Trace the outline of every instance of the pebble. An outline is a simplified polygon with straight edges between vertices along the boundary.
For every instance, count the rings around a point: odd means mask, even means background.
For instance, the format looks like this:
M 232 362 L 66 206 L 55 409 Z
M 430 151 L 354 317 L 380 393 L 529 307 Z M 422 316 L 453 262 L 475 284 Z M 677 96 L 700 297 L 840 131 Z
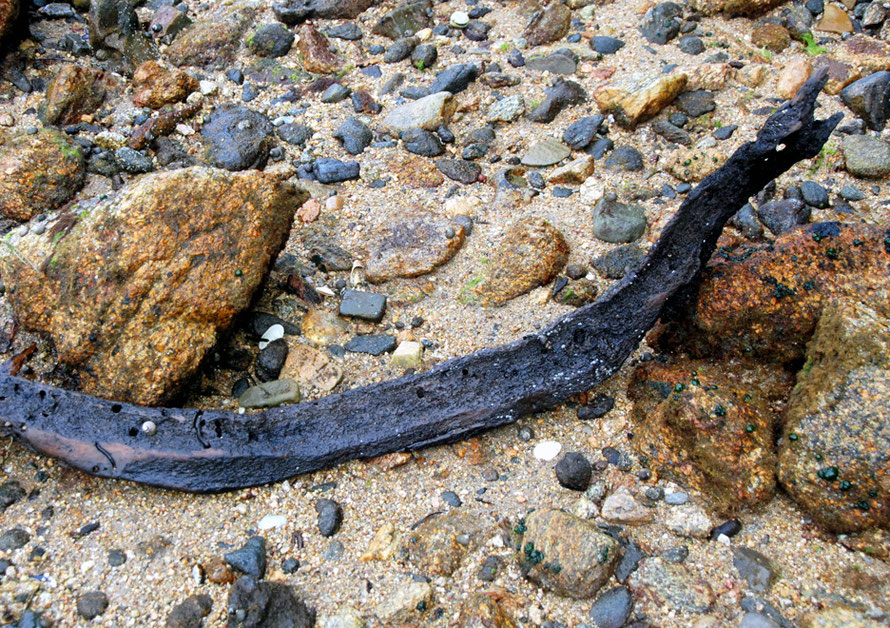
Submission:
M 719 536 L 733 537 L 741 531 L 742 527 L 741 523 L 735 519 L 731 519 L 713 528 L 710 532 L 709 536 L 710 540 L 717 540 Z
M 265 115 L 237 105 L 224 105 L 217 108 L 209 117 L 201 129 L 201 134 L 208 146 L 208 160 L 218 167 L 233 171 L 264 167 L 268 156 L 270 147 L 268 139 L 274 128 Z
M 770 590 L 776 578 L 775 571 L 769 559 L 761 553 L 751 548 L 740 546 L 733 549 L 733 564 L 749 590 L 756 594 L 765 594 Z
M 577 69 L 577 65 L 574 59 L 568 56 L 559 53 L 555 53 L 544 57 L 532 57 L 527 60 L 526 66 L 530 69 L 542 72 L 546 71 L 556 75 L 569 75 L 574 74 Z
M 22 528 L 16 527 L 7 530 L 0 534 L 0 551 L 10 551 L 18 549 L 25 546 L 29 542 L 31 535 Z
M 420 128 L 406 130 L 402 135 L 402 140 L 404 148 L 409 152 L 427 157 L 435 157 L 444 153 L 444 148 L 438 137 L 433 133 Z
M 686 561 L 689 555 L 689 549 L 683 545 L 670 548 L 662 553 L 661 558 L 673 564 L 680 564 Z
M 344 292 L 342 300 L 339 307 L 339 314 L 343 316 L 357 318 L 377 323 L 381 321 L 385 312 L 387 299 L 386 295 L 379 294 L 356 290 L 348 290 Z
M 606 36 L 594 36 L 589 41 L 589 46 L 596 52 L 605 55 L 613 54 L 617 52 L 625 46 L 625 42 L 617 38 Z
M 580 104 L 587 100 L 587 92 L 577 83 L 559 78 L 555 81 L 552 86 L 545 91 L 545 97 L 539 106 L 528 113 L 527 118 L 533 122 L 550 123 L 563 110 L 570 106 Z
M 610 522 L 631 525 L 637 525 L 651 522 L 655 517 L 653 509 L 647 508 L 638 502 L 628 490 L 620 488 L 605 499 L 601 511 L 602 518 Z
M 529 426 L 523 426 L 518 429 L 517 434 L 519 439 L 524 442 L 529 442 L 535 437 L 535 433 L 533 429 Z
M 443 158 L 436 161 L 436 166 L 439 171 L 450 179 L 465 184 L 471 184 L 477 182 L 481 173 L 481 167 L 468 160 Z
M 764 203 L 757 211 L 757 215 L 760 220 L 773 234 L 778 235 L 809 222 L 811 214 L 811 208 L 802 201 L 791 198 Z
M 588 420 L 600 418 L 606 415 L 614 406 L 615 401 L 613 397 L 599 393 L 586 405 L 580 406 L 577 411 L 577 415 L 580 420 Z
M 629 617 L 634 603 L 631 593 L 625 586 L 617 586 L 604 592 L 599 595 L 589 611 L 589 616 L 595 628 L 622 628 Z
M 254 536 L 249 539 L 245 545 L 238 549 L 224 555 L 225 562 L 233 568 L 247 575 L 262 579 L 265 575 L 267 565 L 266 552 L 266 542 L 264 538 L 260 536 Z
M 286 341 L 282 337 L 270 342 L 262 349 L 258 353 L 254 366 L 257 377 L 261 382 L 270 382 L 277 379 L 285 362 L 288 352 L 288 346 Z
M 521 162 L 525 166 L 542 167 L 549 166 L 560 162 L 571 154 L 570 149 L 559 141 L 551 139 L 547 139 L 534 143 L 522 157 Z
M 109 566 L 113 567 L 117 567 L 122 565 L 126 563 L 127 559 L 127 555 L 123 550 L 117 549 L 113 549 L 108 552 L 107 557 L 108 562 Z
M 367 125 L 355 117 L 350 117 L 341 124 L 332 134 L 334 138 L 340 140 L 347 152 L 352 155 L 356 155 L 362 153 L 371 143 L 373 139 L 373 133 Z
M 149 172 L 153 169 L 152 159 L 146 155 L 129 147 L 122 147 L 115 150 L 115 161 L 118 167 L 122 171 L 133 174 L 137 174 Z
M 739 127 L 736 125 L 727 125 L 729 126 L 724 126 L 717 129 L 712 134 L 715 139 L 722 141 L 729 139 L 737 129 Z
M 283 515 L 270 514 L 264 516 L 258 523 L 258 530 L 263 531 L 276 528 L 281 527 L 287 524 L 287 517 Z
M 890 144 L 878 138 L 865 135 L 852 135 L 845 138 L 842 145 L 847 171 L 857 177 L 870 178 L 881 178 L 890 174 Z
M 644 211 L 640 206 L 619 203 L 614 194 L 608 194 L 598 202 L 593 211 L 593 233 L 598 239 L 612 243 L 628 243 L 639 239 L 645 231 L 647 223 Z
M 315 508 L 318 515 L 317 522 L 318 527 L 321 534 L 326 537 L 330 537 L 336 534 L 340 529 L 343 519 L 343 514 L 341 506 L 333 500 L 325 498 L 321 498 L 316 501 Z
M 479 74 L 479 68 L 473 64 L 455 64 L 437 73 L 436 78 L 429 87 L 432 94 L 445 91 L 456 94 L 466 89 L 471 82 L 475 81 Z
M 0 485 L 0 512 L 4 511 L 10 506 L 18 502 L 25 497 L 26 493 L 24 489 L 18 481 L 14 480 L 10 480 Z
M 86 620 L 91 620 L 103 614 L 107 608 L 109 602 L 105 593 L 101 591 L 95 590 L 78 595 L 76 603 L 77 613 Z
M 677 107 L 686 114 L 694 118 L 714 111 L 716 105 L 713 94 L 709 91 L 703 90 L 696 90 L 680 94 L 674 102 Z
M 360 178 L 360 166 L 358 162 L 344 162 L 336 159 L 328 158 L 321 158 L 314 161 L 312 167 L 312 171 L 319 182 L 327 184 L 341 182 Z
M 456 28 L 463 29 L 468 25 L 470 21 L 470 17 L 466 12 L 462 11 L 454 11 L 450 17 L 449 21 L 450 25 Z
M 663 45 L 677 36 L 680 32 L 682 8 L 674 2 L 664 2 L 649 9 L 644 16 L 639 29 L 647 41 L 654 44 Z
M 252 35 L 247 40 L 249 49 L 255 54 L 262 57 L 281 57 L 285 55 L 290 51 L 295 39 L 294 34 L 279 22 L 274 22 L 262 26 Z
M 571 490 L 580 491 L 585 491 L 591 482 L 592 470 L 590 463 L 583 454 L 576 452 L 569 452 L 558 462 L 555 469 L 557 478 L 559 482 L 562 486 Z
M 335 83 L 326 88 L 321 97 L 321 102 L 334 104 L 342 101 L 349 97 L 352 92 L 351 89 L 339 83 Z
M 255 408 L 274 407 L 286 403 L 296 403 L 300 401 L 301 396 L 299 387 L 295 381 L 288 379 L 281 379 L 263 383 L 248 388 L 242 392 L 238 399 L 239 406 L 245 408 Z
M 639 150 L 630 146 L 622 146 L 613 150 L 604 163 L 604 167 L 608 169 L 629 172 L 643 170 L 643 157 Z
M 800 184 L 801 194 L 804 202 L 813 207 L 818 208 L 825 208 L 829 207 L 829 196 L 825 188 L 813 181 L 805 181 Z
M 346 351 L 356 353 L 364 353 L 376 356 L 393 351 L 396 347 L 396 337 L 386 334 L 372 334 L 363 336 L 357 336 L 348 341 L 345 345 Z
M 497 576 L 502 564 L 501 559 L 497 556 L 492 555 L 485 558 L 482 565 L 477 573 L 477 578 L 484 582 L 493 582 Z
M 606 117 L 601 114 L 582 118 L 571 124 L 564 133 L 562 139 L 564 143 L 574 150 L 582 150 L 591 144 L 595 138 L 597 132 L 604 121 Z
M 844 199 L 848 201 L 857 201 L 865 199 L 866 197 L 865 193 L 855 186 L 847 184 L 843 187 L 840 192 L 840 196 Z
M 536 459 L 544 461 L 550 461 L 556 458 L 562 449 L 562 445 L 560 443 L 553 441 L 544 441 L 537 444 L 533 449 L 533 455 Z
M 301 146 L 314 135 L 314 131 L 308 126 L 296 123 L 286 123 L 276 127 L 276 133 L 281 139 L 290 144 Z
M 417 39 L 413 37 L 406 37 L 396 41 L 386 49 L 383 59 L 385 63 L 391 64 L 400 62 L 406 59 L 411 55 L 417 44 Z
M 444 491 L 441 495 L 442 500 L 451 507 L 456 508 L 460 507 L 463 503 L 458 495 L 452 491 Z
M 705 46 L 702 40 L 696 36 L 688 35 L 680 38 L 677 44 L 678 48 L 683 52 L 690 55 L 697 55 L 702 54 L 705 50 Z
M 492 104 L 487 111 L 485 117 L 486 122 L 495 123 L 509 123 L 519 118 L 525 111 L 525 102 L 522 95 L 517 94 L 502 99 Z
M 358 25 L 353 22 L 348 22 L 342 24 L 333 26 L 325 30 L 325 32 L 329 37 L 351 41 L 355 41 L 361 39 L 363 34 Z
M 672 505 L 680 505 L 684 504 L 688 502 L 688 494 L 681 492 L 672 492 L 668 493 L 665 493 L 664 498 L 665 503 Z
M 436 46 L 429 44 L 422 44 L 415 48 L 411 55 L 411 63 L 420 70 L 424 70 L 433 66 L 438 58 L 438 52 Z

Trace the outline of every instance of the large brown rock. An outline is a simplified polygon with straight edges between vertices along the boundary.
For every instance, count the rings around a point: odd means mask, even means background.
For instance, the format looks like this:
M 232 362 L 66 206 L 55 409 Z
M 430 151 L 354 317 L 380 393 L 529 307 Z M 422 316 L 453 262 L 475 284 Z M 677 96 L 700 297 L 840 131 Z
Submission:
M 242 4 L 237 4 L 232 6 L 221 8 L 190 26 L 179 34 L 167 51 L 167 58 L 175 65 L 189 65 L 218 70 L 226 68 L 233 60 L 240 45 L 242 36 L 255 15 L 255 8 Z
M 80 66 L 72 64 L 66 64 L 61 67 L 47 87 L 45 98 L 39 109 L 39 117 L 45 125 L 58 125 L 73 124 L 81 121 L 81 116 L 95 112 L 104 101 L 106 90 L 102 80 L 102 73 L 87 66 Z
M 16 220 L 28 220 L 40 213 L 55 209 L 69 201 L 85 182 L 85 161 L 78 147 L 68 140 L 66 135 L 54 129 L 44 128 L 35 135 L 20 135 L 0 147 L 0 212 Z
M 815 223 L 783 234 L 769 245 L 742 244 L 733 249 L 718 251 L 706 268 L 696 301 L 684 312 L 684 320 L 659 331 L 652 340 L 663 348 L 678 346 L 698 357 L 715 357 L 717 353 L 730 357 L 746 357 L 786 363 L 801 359 L 823 307 L 844 297 L 853 297 L 872 307 L 880 316 L 890 316 L 890 246 L 885 241 L 890 234 L 887 229 L 865 224 Z
M 10 29 L 19 12 L 19 0 L 0 0 L 0 38 L 2 38 Z
M 500 305 L 512 299 L 552 280 L 566 264 L 569 248 L 561 232 L 543 219 L 520 220 L 512 226 L 493 252 L 485 276 L 472 288 L 484 305 Z
M 685 89 L 687 82 L 687 74 L 676 72 L 668 75 L 649 76 L 643 75 L 632 75 L 627 78 L 615 81 L 596 90 L 593 95 L 602 113 L 613 114 L 617 122 L 623 127 L 632 129 L 639 123 L 652 118 L 668 105 Z
M 199 86 L 197 79 L 177 69 L 168 69 L 155 61 L 151 60 L 140 65 L 133 74 L 133 86 L 134 90 L 133 103 L 140 107 L 159 108 L 166 104 L 182 101 Z
M 848 533 L 876 526 L 890 527 L 890 320 L 852 298 L 826 308 L 807 347 L 807 356 L 789 400 L 784 435 L 779 454 L 779 479 L 788 493 L 814 520 L 833 532 Z
M 210 168 L 198 167 L 146 175 L 109 198 L 82 204 L 71 217 L 79 218 L 69 232 L 50 229 L 43 235 L 28 234 L 17 245 L 18 256 L 7 251 L 0 260 L 0 267 L 16 317 L 25 328 L 49 333 L 55 342 L 58 358 L 75 369 L 86 392 L 109 398 L 148 405 L 165 402 L 197 368 L 206 351 L 216 343 L 218 330 L 227 327 L 238 312 L 245 308 L 288 235 L 294 212 L 306 196 L 256 171 L 236 174 Z
M 618 542 L 598 529 L 596 524 L 560 510 L 535 510 L 514 530 L 523 531 L 519 555 L 520 567 L 527 578 L 542 587 L 559 595 L 579 599 L 591 599 L 609 579 L 618 561 L 620 549 Z
M 785 397 L 793 382 L 790 375 L 780 368 L 734 364 L 730 366 L 703 361 L 680 360 L 672 363 L 644 362 L 633 374 L 627 394 L 634 403 L 632 417 L 635 449 L 640 457 L 645 457 L 648 466 L 660 474 L 672 477 L 685 486 L 707 494 L 709 506 L 722 513 L 729 513 L 770 500 L 774 494 L 776 458 L 773 449 L 774 433 L 779 415 L 774 406 Z
M 414 277 L 429 273 L 452 258 L 463 244 L 465 230 L 461 225 L 447 218 L 424 212 L 419 212 L 389 224 L 370 235 L 370 253 L 365 264 L 365 275 L 370 282 L 376 283 L 399 277 Z

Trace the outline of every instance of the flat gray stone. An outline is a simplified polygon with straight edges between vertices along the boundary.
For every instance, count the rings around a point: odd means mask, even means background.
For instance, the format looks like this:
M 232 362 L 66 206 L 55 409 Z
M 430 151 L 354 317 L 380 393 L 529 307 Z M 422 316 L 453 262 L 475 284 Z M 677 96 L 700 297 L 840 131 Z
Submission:
M 272 407 L 287 403 L 296 403 L 300 401 L 301 396 L 299 388 L 295 381 L 288 379 L 281 379 L 263 383 L 249 388 L 239 397 L 239 406 L 246 408 L 253 408 Z
M 571 153 L 570 149 L 559 141 L 548 138 L 540 141 L 531 146 L 521 160 L 522 165 L 537 167 L 543 167 L 553 165 L 568 157 Z
M 346 316 L 375 322 L 379 322 L 382 318 L 384 314 L 387 299 L 386 295 L 355 290 L 347 290 L 344 294 L 340 305 L 339 312 L 341 316 Z

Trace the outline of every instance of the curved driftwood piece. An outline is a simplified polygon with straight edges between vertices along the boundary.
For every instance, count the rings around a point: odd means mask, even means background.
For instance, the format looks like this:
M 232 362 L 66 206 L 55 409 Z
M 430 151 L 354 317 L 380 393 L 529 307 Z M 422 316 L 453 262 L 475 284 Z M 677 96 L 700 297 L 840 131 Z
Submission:
M 820 71 L 788 102 L 766 121 L 755 141 L 741 146 L 718 171 L 705 179 L 687 198 L 639 268 L 592 304 L 565 315 L 543 331 L 498 348 L 486 349 L 442 364 L 428 371 L 298 404 L 245 415 L 224 411 L 143 407 L 109 401 L 16 377 L 7 372 L 0 375 L 0 432 L 13 435 L 36 451 L 58 458 L 87 473 L 194 492 L 221 491 L 271 482 L 352 460 L 461 440 L 486 429 L 512 423 L 522 416 L 551 408 L 603 381 L 619 369 L 663 311 L 666 303 L 693 281 L 711 255 L 725 222 L 754 194 L 796 162 L 816 155 L 842 116 L 816 121 L 812 118 L 816 99 L 827 77 Z M 157 425 L 154 433 L 140 429 L 147 420 Z

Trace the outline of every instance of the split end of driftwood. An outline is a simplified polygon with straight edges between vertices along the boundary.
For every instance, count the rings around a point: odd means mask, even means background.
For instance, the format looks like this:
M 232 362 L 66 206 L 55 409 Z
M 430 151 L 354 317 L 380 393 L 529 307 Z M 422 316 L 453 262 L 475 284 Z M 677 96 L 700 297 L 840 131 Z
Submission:
M 0 374 L 0 433 L 10 434 L 36 451 L 54 457 L 88 473 L 194 492 L 213 492 L 264 484 L 352 460 L 461 440 L 484 430 L 514 422 L 522 416 L 554 407 L 610 377 L 684 288 L 693 284 L 712 253 L 725 222 L 753 195 L 800 160 L 815 157 L 841 118 L 839 113 L 823 121 L 812 118 L 817 98 L 826 80 L 826 71 L 817 71 L 796 95 L 767 120 L 754 141 L 741 146 L 720 169 L 705 179 L 689 195 L 640 266 L 592 304 L 561 317 L 543 331 L 504 346 L 453 359 L 426 372 L 248 416 L 225 411 L 144 407 L 114 402 L 16 377 L 8 368 Z

